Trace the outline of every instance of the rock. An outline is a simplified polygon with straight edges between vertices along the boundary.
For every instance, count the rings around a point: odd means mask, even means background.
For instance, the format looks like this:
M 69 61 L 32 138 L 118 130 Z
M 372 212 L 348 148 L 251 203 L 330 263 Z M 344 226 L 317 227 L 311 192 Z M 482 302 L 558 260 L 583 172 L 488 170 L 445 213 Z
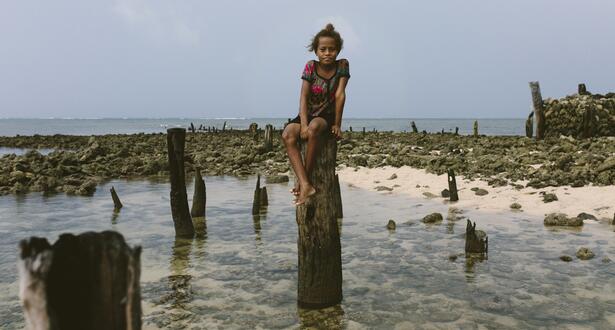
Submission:
M 450 207 L 448 210 L 447 216 L 447 220 L 452 221 L 456 221 L 465 218 L 464 216 L 458 216 L 458 215 L 463 213 L 463 210 L 459 209 L 455 207 Z
M 81 185 L 79 187 L 75 192 L 76 195 L 85 196 L 92 196 L 96 190 L 97 182 L 94 180 L 89 179 Z
M 418 183 L 415 187 L 416 188 L 420 188 L 421 187 Z
M 388 178 L 388 180 L 392 180 L 397 179 L 398 176 L 394 173 Z
M 387 229 L 391 230 L 395 230 L 396 228 L 396 224 L 394 220 L 390 219 L 388 222 L 387 227 Z
M 577 218 L 584 220 L 597 220 L 597 219 L 594 215 L 583 212 L 577 215 Z
M 582 260 L 587 260 L 591 259 L 595 256 L 593 252 L 589 248 L 583 247 L 581 247 L 577 252 L 576 254 L 577 258 L 581 259 Z
M 569 218 L 566 214 L 560 213 L 551 213 L 546 216 L 543 222 L 545 226 L 583 226 L 583 220 L 576 217 Z
M 435 212 L 436 213 L 432 213 L 422 218 L 424 219 L 420 220 L 424 223 L 434 223 L 439 222 L 443 220 L 443 218 L 442 214 Z
M 476 192 L 476 191 L 480 189 L 477 187 L 473 187 L 469 190 Z
M 552 201 L 557 201 L 558 199 L 556 195 L 557 194 L 551 193 L 547 193 L 542 196 L 543 198 L 543 202 L 545 203 L 554 202 Z
M 442 189 L 441 196 L 444 198 L 448 198 L 450 197 L 450 193 L 448 189 L 444 189 L 443 191 Z
M 287 175 L 272 175 L 266 177 L 266 181 L 268 184 L 283 183 L 289 182 L 289 176 Z
M 380 191 L 392 191 L 393 189 L 394 188 L 383 186 L 378 186 L 374 188 L 375 190 Z
M 438 196 L 430 192 L 423 192 L 422 194 L 426 197 L 431 199 L 432 198 L 437 198 Z
M 606 170 L 615 169 L 615 157 L 611 157 L 605 161 L 599 166 L 596 168 L 596 172 L 598 172 L 598 173 L 606 171 Z
M 608 257 L 603 257 L 601 261 L 603 262 L 601 263 L 610 263 L 612 260 Z
M 449 255 L 448 260 L 449 258 L 449 261 L 453 262 L 457 260 L 458 256 L 459 255 Z
M 488 191 L 484 189 L 479 189 L 475 191 L 475 195 L 479 196 L 483 196 L 488 194 Z
M 510 208 L 514 210 L 518 210 L 522 208 L 522 205 L 518 203 L 514 202 L 516 203 L 512 203 L 510 206 Z
M 569 262 L 573 260 L 572 257 L 571 257 L 567 255 L 563 255 L 561 256 L 560 257 L 560 258 L 562 261 Z

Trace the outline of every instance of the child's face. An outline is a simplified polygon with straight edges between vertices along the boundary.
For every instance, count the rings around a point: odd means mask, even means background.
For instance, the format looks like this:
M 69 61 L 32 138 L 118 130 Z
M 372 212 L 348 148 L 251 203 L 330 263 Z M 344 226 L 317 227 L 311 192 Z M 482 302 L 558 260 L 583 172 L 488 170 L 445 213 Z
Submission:
M 335 63 L 338 52 L 339 52 L 336 45 L 335 40 L 331 37 L 320 37 L 318 41 L 318 46 L 316 50 L 316 54 L 320 62 L 326 65 Z

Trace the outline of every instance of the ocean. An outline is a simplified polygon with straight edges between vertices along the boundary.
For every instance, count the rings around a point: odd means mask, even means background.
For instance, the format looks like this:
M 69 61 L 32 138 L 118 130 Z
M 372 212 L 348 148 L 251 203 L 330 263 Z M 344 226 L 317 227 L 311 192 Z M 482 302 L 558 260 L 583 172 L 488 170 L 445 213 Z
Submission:
M 271 124 L 277 128 L 282 128 L 289 118 L 164 118 L 152 119 L 144 118 L 140 119 L 116 118 L 88 119 L 53 118 L 49 119 L 16 119 L 2 118 L 0 122 L 0 136 L 33 135 L 52 135 L 56 134 L 77 135 L 131 134 L 140 133 L 161 133 L 172 127 L 183 127 L 188 128 L 192 122 L 196 127 L 215 127 L 221 130 L 226 122 L 226 129 L 247 129 L 251 123 L 257 123 L 259 127 L 263 127 L 267 124 Z M 343 120 L 343 130 L 348 130 L 351 126 L 354 131 L 366 130 L 391 131 L 398 132 L 411 131 L 410 122 L 415 121 L 419 131 L 436 132 L 454 132 L 457 126 L 460 134 L 472 134 L 474 121 L 478 120 L 480 134 L 489 135 L 525 135 L 525 119 L 433 119 L 389 118 L 371 119 L 361 118 L 348 118 Z

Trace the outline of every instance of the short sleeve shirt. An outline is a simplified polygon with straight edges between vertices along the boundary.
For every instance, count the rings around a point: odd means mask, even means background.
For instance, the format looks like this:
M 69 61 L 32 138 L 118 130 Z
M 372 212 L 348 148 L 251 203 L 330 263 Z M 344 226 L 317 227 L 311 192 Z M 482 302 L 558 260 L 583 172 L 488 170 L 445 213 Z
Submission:
M 345 77 L 350 78 L 349 67 L 349 62 L 345 59 L 336 60 L 336 72 L 331 78 L 327 79 L 320 76 L 317 72 L 316 65 L 316 61 L 309 61 L 305 66 L 301 79 L 308 81 L 310 84 L 310 93 L 307 101 L 308 107 L 308 113 L 312 116 L 324 115 L 329 114 L 333 114 L 335 105 L 335 93 L 339 84 L 340 78 Z

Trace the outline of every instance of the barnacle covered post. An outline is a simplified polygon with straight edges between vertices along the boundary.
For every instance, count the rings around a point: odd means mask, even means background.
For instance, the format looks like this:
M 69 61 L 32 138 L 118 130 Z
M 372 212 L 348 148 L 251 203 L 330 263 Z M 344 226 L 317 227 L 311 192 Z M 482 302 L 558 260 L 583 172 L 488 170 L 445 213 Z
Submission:
M 316 194 L 310 198 L 309 202 L 298 206 L 296 210 L 296 218 L 299 233 L 298 242 L 298 304 L 303 307 L 310 308 L 319 308 L 338 304 L 342 299 L 342 277 L 340 236 L 336 216 L 335 198 L 336 188 L 335 172 L 337 145 L 335 138 L 327 137 L 323 142 L 310 177 L 311 182 L 317 190 Z

